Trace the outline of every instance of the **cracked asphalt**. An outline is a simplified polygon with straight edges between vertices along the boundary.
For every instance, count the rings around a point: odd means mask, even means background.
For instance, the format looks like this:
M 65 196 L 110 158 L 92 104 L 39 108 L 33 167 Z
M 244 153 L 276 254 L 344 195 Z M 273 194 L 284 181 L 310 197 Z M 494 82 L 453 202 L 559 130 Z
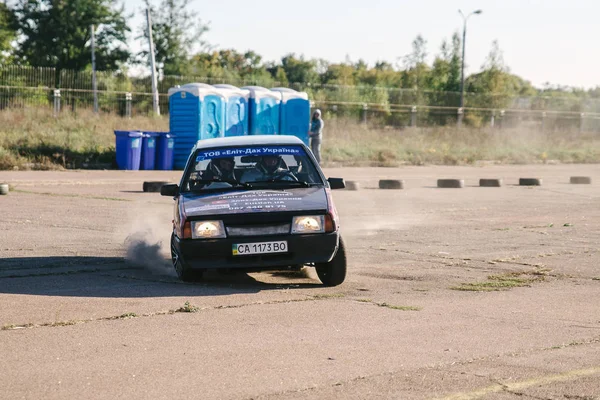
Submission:
M 141 191 L 143 180 L 178 181 L 178 171 L 112 171 L 0 172 L 0 181 L 11 184 L 11 193 L 0 200 L 0 399 L 113 398 L 292 399 L 600 399 L 600 165 L 491 166 L 473 167 L 327 168 L 326 175 L 360 182 L 360 191 L 333 191 L 350 257 L 347 282 L 336 288 L 322 288 L 314 271 L 231 274 L 210 273 L 201 284 L 179 283 L 169 266 L 168 255 L 172 199 Z M 464 189 L 436 189 L 437 178 L 462 178 L 466 184 Z M 377 190 L 378 179 L 404 179 L 405 190 Z M 503 178 L 503 188 L 477 188 L 479 178 Z M 542 187 L 518 187 L 519 177 L 542 177 Z M 593 185 L 571 185 L 569 177 L 591 176 Z M 138 251 L 126 257 L 131 238 L 143 239 Z

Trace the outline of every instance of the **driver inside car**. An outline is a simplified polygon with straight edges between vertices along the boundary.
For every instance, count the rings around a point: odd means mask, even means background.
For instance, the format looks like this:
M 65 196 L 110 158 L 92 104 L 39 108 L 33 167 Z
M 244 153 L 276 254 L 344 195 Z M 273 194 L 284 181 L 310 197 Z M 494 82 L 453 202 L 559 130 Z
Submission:
M 209 164 L 206 170 L 203 172 L 202 177 L 203 180 L 219 180 L 228 181 L 236 180 L 235 173 L 234 175 L 235 160 L 232 156 L 227 158 L 223 158 L 213 159 Z
M 272 180 L 277 181 L 296 181 L 297 179 L 287 167 L 281 156 L 277 155 L 268 155 L 263 157 L 255 164 L 254 168 L 243 174 L 241 181 L 244 182 L 251 182 L 268 181 Z
M 235 172 L 235 160 L 232 156 L 225 158 L 216 158 L 211 160 L 204 171 L 195 172 L 190 176 L 189 187 L 190 190 L 195 190 L 205 188 L 210 188 L 227 187 L 231 185 L 230 183 L 224 183 L 236 181 Z

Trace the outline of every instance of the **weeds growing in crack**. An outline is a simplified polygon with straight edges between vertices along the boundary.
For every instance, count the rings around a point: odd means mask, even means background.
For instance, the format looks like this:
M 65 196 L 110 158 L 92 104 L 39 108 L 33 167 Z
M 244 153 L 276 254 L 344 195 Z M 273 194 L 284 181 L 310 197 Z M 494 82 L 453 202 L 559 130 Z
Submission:
M 189 313 L 195 313 L 199 311 L 201 309 L 198 307 L 190 304 L 189 301 L 186 301 L 183 307 L 180 307 L 180 308 L 176 310 L 176 312 Z
M 136 313 L 132 312 L 128 313 L 126 313 L 116 317 L 113 318 L 115 319 L 124 319 L 137 318 L 138 316 Z
M 408 306 L 404 306 L 392 305 L 384 302 L 382 303 L 376 303 L 378 306 L 392 309 L 396 310 L 407 311 L 421 311 L 421 307 Z
M 368 303 L 382 307 L 396 310 L 405 311 L 421 311 L 422 309 L 421 307 L 411 306 L 405 306 L 395 305 L 389 304 L 385 302 L 381 302 L 381 303 L 373 301 L 372 299 L 356 299 L 356 301 L 364 303 Z
M 487 281 L 471 283 L 462 283 L 461 285 L 452 287 L 449 289 L 460 291 L 464 291 L 487 292 L 508 290 L 517 287 L 530 287 L 534 283 L 546 281 L 545 280 L 551 270 L 546 268 L 537 268 L 531 271 L 522 271 L 496 275 L 487 276 Z
M 341 298 L 345 297 L 345 294 L 343 293 L 334 293 L 332 294 L 322 294 L 314 295 L 313 298 L 316 299 L 324 299 L 337 298 Z

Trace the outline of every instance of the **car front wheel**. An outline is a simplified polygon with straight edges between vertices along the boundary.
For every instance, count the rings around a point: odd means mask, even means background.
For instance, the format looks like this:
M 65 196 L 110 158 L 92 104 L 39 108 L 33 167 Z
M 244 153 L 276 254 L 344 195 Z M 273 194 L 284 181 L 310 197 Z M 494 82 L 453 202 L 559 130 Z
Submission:
M 171 239 L 171 256 L 173 265 L 179 279 L 185 282 L 194 282 L 199 281 L 202 277 L 203 271 L 192 270 L 184 261 L 179 255 L 176 249 L 175 244 L 175 238 L 173 233 Z
M 326 263 L 318 263 L 315 265 L 317 274 L 322 283 L 326 286 L 337 286 L 344 282 L 346 276 L 347 264 L 344 242 L 341 237 L 337 253 L 331 261 Z

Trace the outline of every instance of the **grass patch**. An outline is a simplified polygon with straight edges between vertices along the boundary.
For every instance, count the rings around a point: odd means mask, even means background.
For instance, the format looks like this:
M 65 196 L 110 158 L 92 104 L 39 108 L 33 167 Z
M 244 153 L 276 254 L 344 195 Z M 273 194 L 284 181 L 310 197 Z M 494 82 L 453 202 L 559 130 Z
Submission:
M 390 128 L 373 124 L 367 127 L 352 118 L 328 118 L 323 143 L 323 162 L 330 165 L 339 164 L 347 166 L 387 166 L 432 164 L 437 165 L 469 165 L 481 161 L 492 161 L 506 164 L 547 163 L 549 159 L 567 163 L 591 163 L 600 162 L 600 136 L 575 132 L 544 132 L 526 127 L 505 129 L 440 127 L 401 129 Z M 169 131 L 169 116 L 136 116 L 130 119 L 113 114 L 94 114 L 88 110 L 82 110 L 75 113 L 65 110 L 56 118 L 48 108 L 27 108 L 0 111 L 0 170 L 18 169 L 115 168 L 115 143 L 114 130 L 136 130 Z
M 0 170 L 15 169 L 27 169 L 42 170 L 72 168 L 116 168 L 115 159 L 115 141 L 114 130 L 135 130 L 168 131 L 169 122 L 168 117 L 135 117 L 128 119 L 112 114 L 94 114 L 86 109 L 75 113 L 65 110 L 57 117 L 53 116 L 51 110 L 44 108 L 24 108 L 26 109 L 0 111 Z
M 190 313 L 195 313 L 199 311 L 201 309 L 198 307 L 190 304 L 189 301 L 186 301 L 183 307 L 178 308 L 180 309 L 175 310 L 175 312 Z
M 393 305 L 383 302 L 385 303 L 376 303 L 379 307 L 383 307 L 392 309 L 396 310 L 407 311 L 421 311 L 422 309 L 421 307 L 409 306 L 403 306 Z
M 451 287 L 452 290 L 465 291 L 485 292 L 509 290 L 518 287 L 529 287 L 534 283 L 544 281 L 550 270 L 548 269 L 536 269 L 532 271 L 527 271 L 515 272 L 498 275 L 492 275 L 488 276 L 486 281 L 482 282 L 468 283 L 463 283 L 459 286 Z
M 600 281 L 600 277 L 596 277 L 594 278 L 591 279 L 595 281 Z
M 507 164 L 546 163 L 550 160 L 568 163 L 579 163 L 598 162 L 600 158 L 600 137 L 596 135 L 562 131 L 552 132 L 544 132 L 529 128 L 492 129 L 486 128 L 457 128 L 452 126 L 409 129 L 368 128 L 350 119 L 329 119 L 324 135 L 323 156 L 325 162 L 337 162 L 342 164 L 373 165 L 379 166 L 408 164 L 413 165 L 435 164 L 440 165 L 467 165 L 482 161 L 490 161 Z
M 337 298 L 341 298 L 345 297 L 345 294 L 343 293 L 333 293 L 331 294 L 323 294 L 313 295 L 312 297 L 315 299 L 324 299 Z

